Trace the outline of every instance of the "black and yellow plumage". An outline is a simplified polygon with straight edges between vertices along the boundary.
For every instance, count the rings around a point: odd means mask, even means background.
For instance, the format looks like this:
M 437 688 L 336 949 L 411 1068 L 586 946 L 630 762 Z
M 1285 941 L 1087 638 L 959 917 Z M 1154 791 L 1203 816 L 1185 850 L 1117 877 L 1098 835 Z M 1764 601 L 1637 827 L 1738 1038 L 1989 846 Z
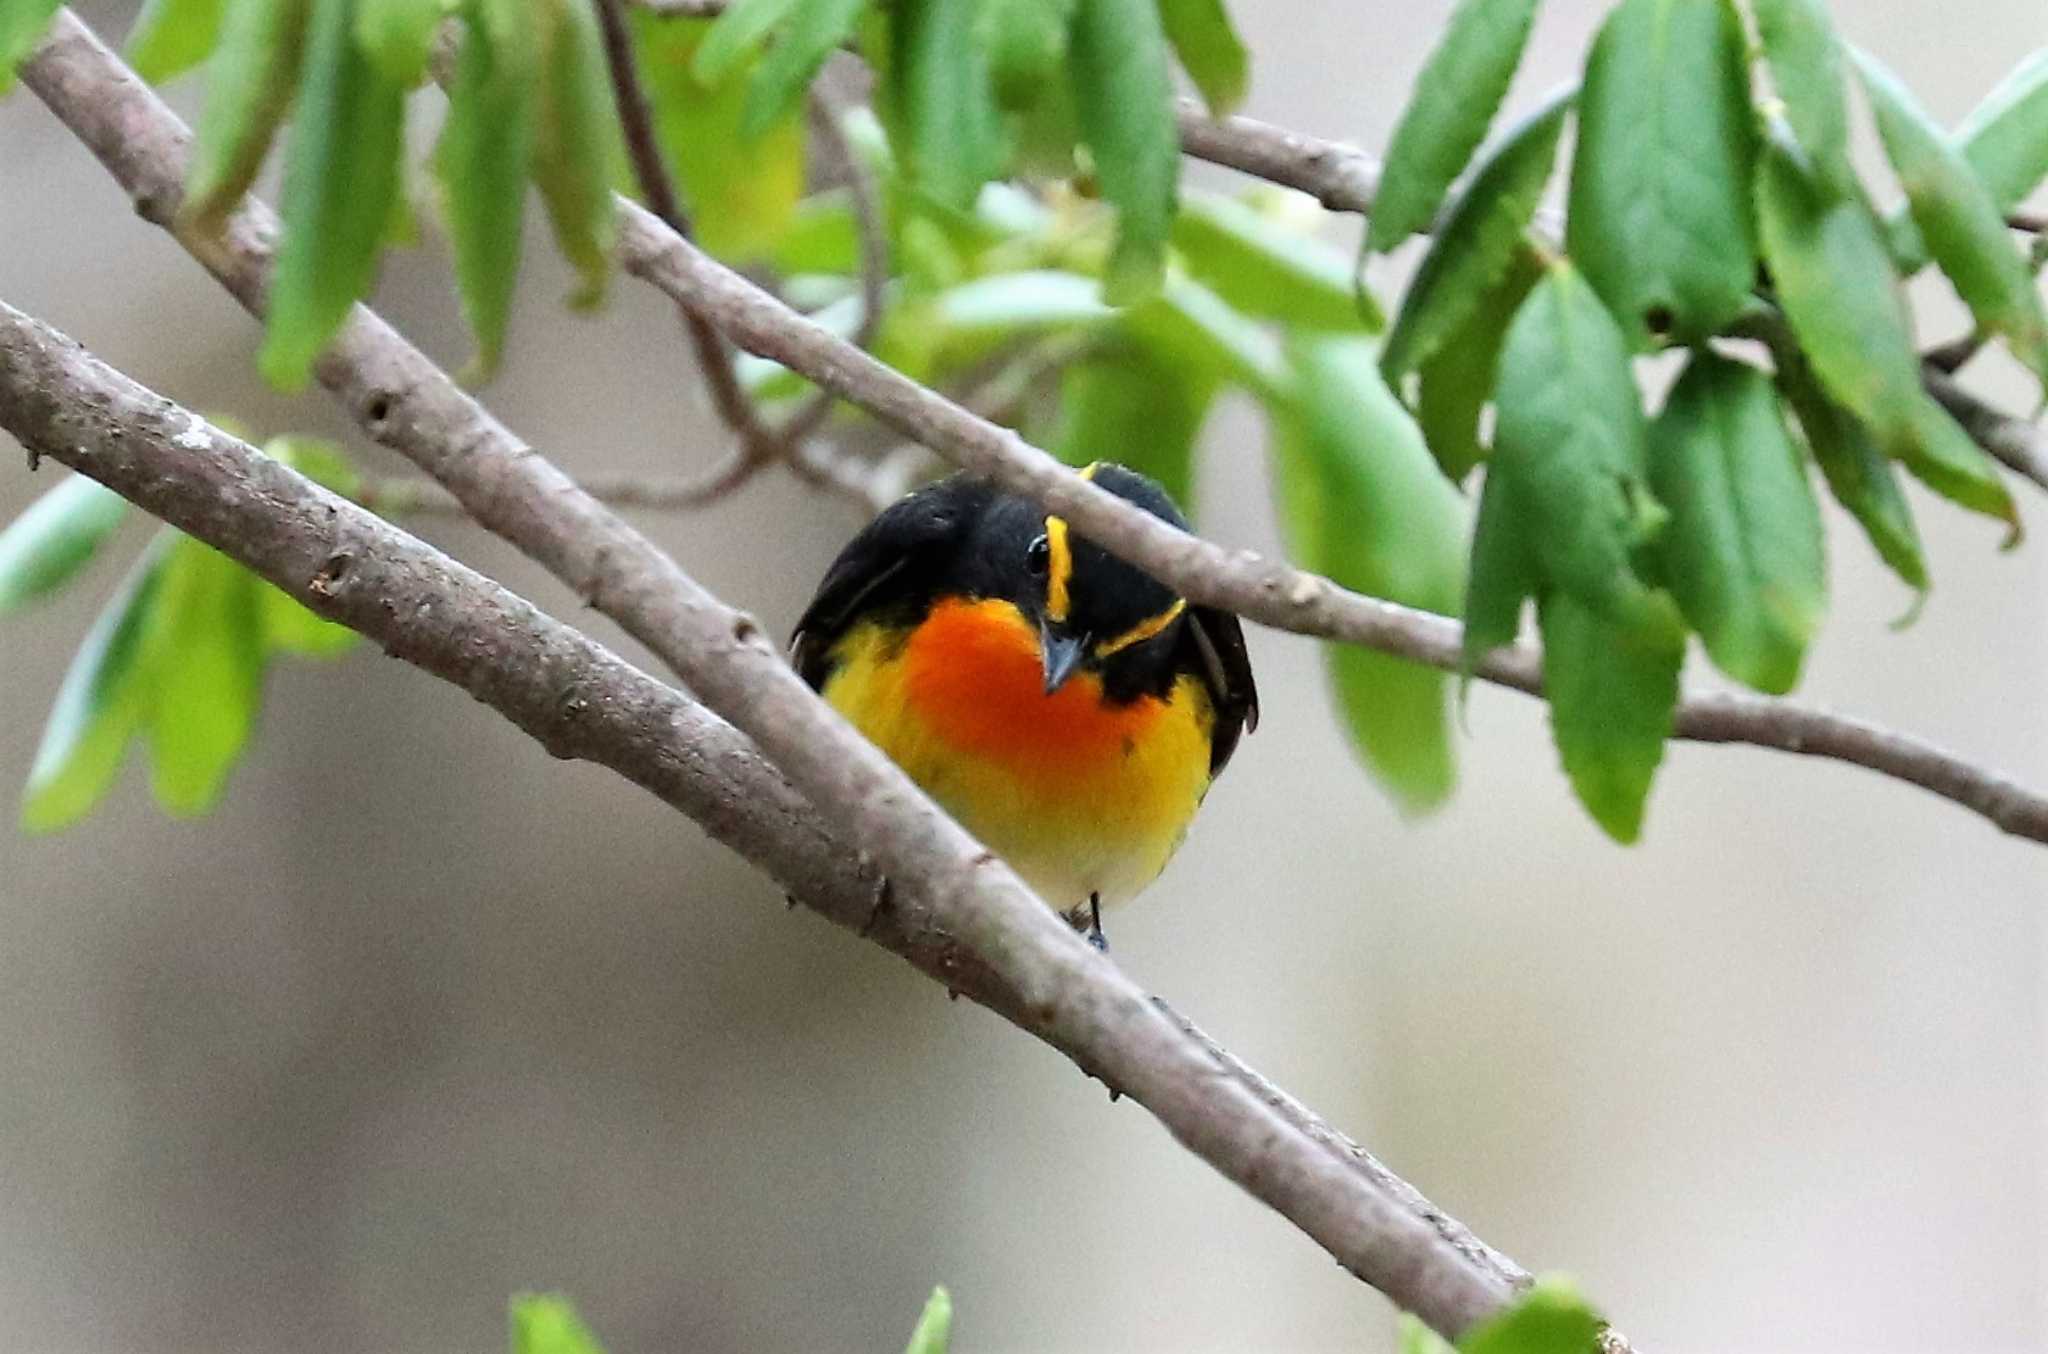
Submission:
M 1127 899 L 1152 881 L 1175 851 L 1205 793 L 1257 716 L 1256 692 L 1241 629 L 1231 614 L 1185 603 L 1170 588 L 1077 535 L 1029 501 L 961 473 L 920 489 L 884 512 L 845 547 L 798 624 L 791 652 L 799 674 L 1054 906 L 1071 911 Z M 1084 472 L 1099 486 L 1179 526 L 1185 521 L 1158 484 L 1118 465 L 1100 464 Z

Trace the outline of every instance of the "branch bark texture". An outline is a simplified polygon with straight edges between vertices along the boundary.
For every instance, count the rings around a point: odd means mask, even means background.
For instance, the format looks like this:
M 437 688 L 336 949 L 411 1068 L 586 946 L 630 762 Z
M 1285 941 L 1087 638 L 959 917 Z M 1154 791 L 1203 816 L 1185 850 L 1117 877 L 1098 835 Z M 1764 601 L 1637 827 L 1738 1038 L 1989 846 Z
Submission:
M 360 306 L 315 370 L 375 436 L 405 454 L 464 503 L 478 520 L 521 547 L 663 658 L 710 707 L 749 735 L 844 840 L 860 842 L 905 899 L 928 910 L 934 928 L 962 941 L 1016 993 L 1020 1023 L 1153 1111 L 1185 1145 L 1289 1218 L 1350 1269 L 1441 1331 L 1455 1334 L 1499 1309 L 1513 1289 L 1497 1275 L 1476 1265 L 1434 1225 L 1314 1139 L 1243 1081 L 1221 1075 L 1208 1050 L 1152 1005 L 1140 989 L 1081 939 L 796 679 L 753 621 L 719 604 L 663 554 L 504 429 L 390 328 Z M 189 137 L 176 117 L 66 12 L 23 72 L 25 80 L 114 170 L 150 219 L 173 223 Z M 179 236 L 251 308 L 260 311 L 276 227 L 251 203 L 216 237 Z

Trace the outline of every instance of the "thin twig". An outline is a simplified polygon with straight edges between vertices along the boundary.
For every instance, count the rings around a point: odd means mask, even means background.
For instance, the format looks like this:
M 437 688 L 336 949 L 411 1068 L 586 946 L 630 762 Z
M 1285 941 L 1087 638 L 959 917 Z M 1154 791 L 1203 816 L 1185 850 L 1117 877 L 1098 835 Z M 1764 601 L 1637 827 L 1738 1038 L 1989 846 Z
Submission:
M 650 209 L 681 237 L 690 238 L 693 231 L 663 157 L 655 130 L 652 112 L 638 74 L 631 37 L 621 0 L 591 0 L 598 18 L 622 131 L 635 179 Z M 694 311 L 682 306 L 681 313 L 716 414 L 744 448 L 771 445 L 771 435 L 758 421 L 751 401 L 740 387 L 726 340 Z
M 2048 441 L 2037 424 L 2005 415 L 1963 387 L 1953 376 L 1929 363 L 1923 371 L 1923 381 L 1929 392 L 1956 418 L 1968 434 L 2008 469 L 2048 490 Z

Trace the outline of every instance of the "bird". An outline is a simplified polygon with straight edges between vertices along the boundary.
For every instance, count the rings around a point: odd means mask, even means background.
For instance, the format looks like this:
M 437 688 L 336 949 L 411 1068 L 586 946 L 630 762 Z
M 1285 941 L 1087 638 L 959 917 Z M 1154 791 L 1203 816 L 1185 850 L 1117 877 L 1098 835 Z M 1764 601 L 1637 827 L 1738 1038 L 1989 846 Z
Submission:
M 1189 603 L 1171 588 L 1086 538 L 1029 499 L 962 470 L 915 490 L 882 512 L 843 548 L 793 630 L 790 660 L 805 681 L 1098 948 L 1107 950 L 1100 911 L 1138 893 L 1158 876 L 1178 847 L 1210 786 L 1258 719 L 1258 698 L 1242 627 L 1229 611 Z M 1097 486 L 1183 529 L 1187 521 L 1159 483 L 1119 464 L 1098 461 L 1080 472 Z

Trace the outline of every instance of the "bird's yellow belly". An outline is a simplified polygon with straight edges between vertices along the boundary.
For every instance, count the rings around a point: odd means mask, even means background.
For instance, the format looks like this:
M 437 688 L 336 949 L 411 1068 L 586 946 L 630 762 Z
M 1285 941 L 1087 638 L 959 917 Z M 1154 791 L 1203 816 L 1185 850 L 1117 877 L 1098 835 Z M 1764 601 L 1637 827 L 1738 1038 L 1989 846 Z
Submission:
M 1182 677 L 1170 697 L 1107 705 L 1095 675 L 1079 673 L 1049 697 L 1044 693 L 1035 632 L 1007 603 L 946 601 L 909 633 L 864 624 L 855 627 L 834 647 L 835 668 L 822 694 L 972 833 L 995 851 L 1053 906 L 1068 911 L 1096 894 L 1106 904 L 1126 899 L 1152 882 L 1176 849 L 1208 786 L 1213 710 L 1206 690 L 1192 677 Z

